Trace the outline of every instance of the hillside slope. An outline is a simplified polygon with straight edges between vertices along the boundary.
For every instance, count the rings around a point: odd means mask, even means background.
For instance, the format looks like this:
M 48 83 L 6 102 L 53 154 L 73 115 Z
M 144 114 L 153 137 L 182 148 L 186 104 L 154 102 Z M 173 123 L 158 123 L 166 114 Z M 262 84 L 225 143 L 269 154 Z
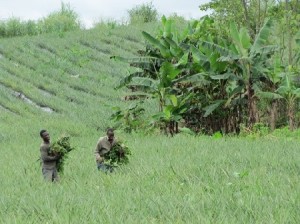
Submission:
M 134 56 L 137 50 L 143 48 L 143 42 L 141 30 L 153 31 L 156 25 L 151 24 L 143 27 L 124 26 L 114 27 L 100 26 L 92 30 L 66 33 L 62 35 L 55 34 L 30 37 L 23 37 L 4 39 L 0 39 L 0 109 L 1 117 L 6 117 L 3 121 L 28 118 L 32 120 L 53 117 L 57 119 L 69 119 L 70 121 L 83 122 L 89 126 L 101 122 L 103 126 L 107 125 L 107 120 L 111 112 L 111 107 L 121 103 L 122 92 L 113 89 L 121 76 L 127 73 L 129 65 L 109 59 L 111 55 Z

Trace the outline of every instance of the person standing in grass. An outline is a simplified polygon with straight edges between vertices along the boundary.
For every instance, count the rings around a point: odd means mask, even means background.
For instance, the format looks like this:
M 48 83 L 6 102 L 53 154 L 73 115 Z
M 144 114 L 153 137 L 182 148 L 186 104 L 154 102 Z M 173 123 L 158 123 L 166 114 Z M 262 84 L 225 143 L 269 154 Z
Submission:
M 95 153 L 96 161 L 98 170 L 101 170 L 105 172 L 111 172 L 113 171 L 113 167 L 107 164 L 104 164 L 104 155 L 110 151 L 111 149 L 116 143 L 117 142 L 114 136 L 114 130 L 111 128 L 110 127 L 107 131 L 106 136 L 100 138 L 96 146 Z
M 40 132 L 40 136 L 43 140 L 43 141 L 40 147 L 41 156 L 42 166 L 42 173 L 44 177 L 45 180 L 55 182 L 53 181 L 58 181 L 59 178 L 57 170 L 57 160 L 59 160 L 60 156 L 57 154 L 50 153 L 50 137 L 49 133 L 45 130 L 41 130 Z

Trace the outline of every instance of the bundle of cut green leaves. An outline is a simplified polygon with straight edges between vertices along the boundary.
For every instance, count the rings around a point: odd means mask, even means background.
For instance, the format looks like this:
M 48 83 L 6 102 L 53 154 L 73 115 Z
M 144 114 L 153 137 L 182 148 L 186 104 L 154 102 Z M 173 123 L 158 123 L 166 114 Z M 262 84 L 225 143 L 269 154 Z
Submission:
M 65 161 L 68 157 L 68 153 L 73 150 L 74 150 L 74 147 L 71 147 L 70 141 L 70 137 L 68 136 L 62 136 L 56 141 L 52 143 L 50 149 L 50 153 L 57 154 L 61 155 L 60 156 L 59 160 L 57 162 L 57 171 L 59 172 L 63 172 L 64 168 L 64 165 Z
M 116 167 L 121 165 L 126 164 L 129 162 L 129 156 L 131 155 L 131 151 L 122 141 L 118 141 L 111 149 L 109 152 L 104 155 L 105 163 L 106 164 Z

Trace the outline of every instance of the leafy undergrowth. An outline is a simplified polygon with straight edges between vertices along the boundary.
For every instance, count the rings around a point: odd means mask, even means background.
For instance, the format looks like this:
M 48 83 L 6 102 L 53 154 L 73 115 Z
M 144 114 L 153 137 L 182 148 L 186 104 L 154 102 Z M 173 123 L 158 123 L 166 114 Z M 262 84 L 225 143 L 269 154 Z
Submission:
M 290 131 L 288 127 L 279 128 L 274 130 L 275 131 L 270 131 L 269 128 L 260 124 L 258 124 L 251 130 L 247 129 L 243 129 L 243 130 L 239 136 L 243 138 L 258 139 L 256 138 L 276 139 L 295 140 L 300 140 L 300 129 L 295 129 L 297 130 Z

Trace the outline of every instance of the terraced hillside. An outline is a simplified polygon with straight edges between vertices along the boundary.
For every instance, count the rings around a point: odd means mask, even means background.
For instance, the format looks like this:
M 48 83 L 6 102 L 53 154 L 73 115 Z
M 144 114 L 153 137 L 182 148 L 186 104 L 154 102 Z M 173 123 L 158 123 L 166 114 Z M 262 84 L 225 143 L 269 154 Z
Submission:
M 147 27 L 116 27 L 102 26 L 92 30 L 68 33 L 61 36 L 56 34 L 30 37 L 0 39 L 0 108 L 1 116 L 28 118 L 32 119 L 47 116 L 62 116 L 70 120 L 83 121 L 88 125 L 94 126 L 101 121 L 103 126 L 107 125 L 105 121 L 109 116 L 111 107 L 121 103 L 122 92 L 114 91 L 113 87 L 121 76 L 130 68 L 126 65 L 110 59 L 110 55 L 134 56 L 137 50 L 143 47 L 141 29 L 153 30 L 151 25 Z

